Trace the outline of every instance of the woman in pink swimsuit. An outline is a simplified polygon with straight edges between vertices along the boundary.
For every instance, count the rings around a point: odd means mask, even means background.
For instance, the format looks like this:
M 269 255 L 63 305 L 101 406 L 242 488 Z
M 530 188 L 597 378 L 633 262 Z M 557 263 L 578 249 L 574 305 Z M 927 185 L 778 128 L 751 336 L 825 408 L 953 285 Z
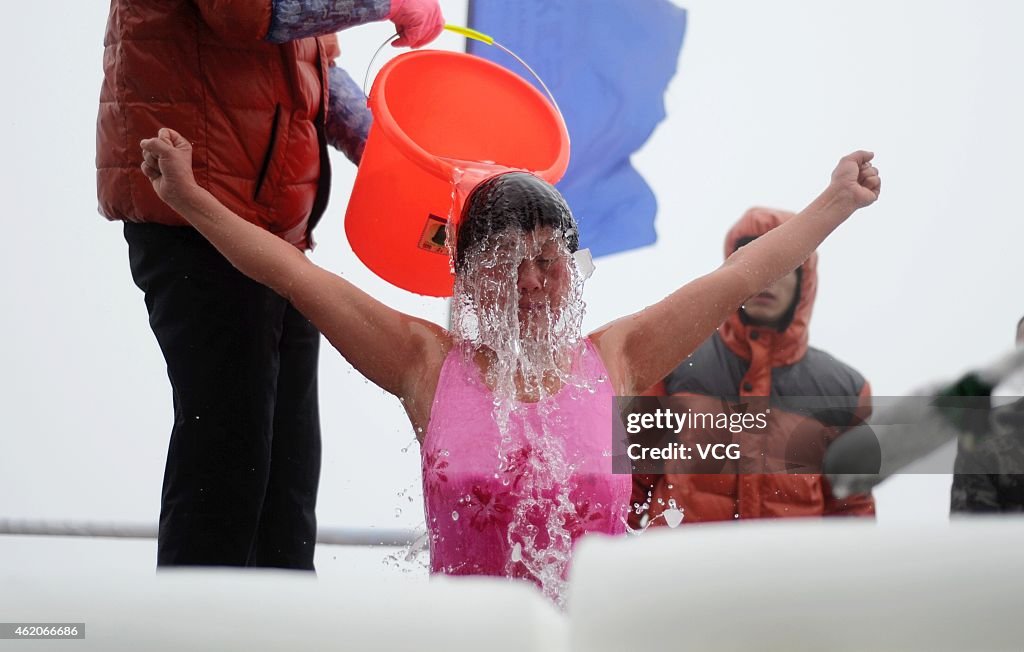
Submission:
M 672 370 L 746 300 L 801 264 L 819 244 L 853 212 L 876 201 L 882 184 L 868 152 L 857 152 L 841 159 L 826 190 L 796 217 L 734 253 L 720 268 L 681 287 L 662 301 L 579 338 L 579 276 L 572 258 L 577 242 L 575 223 L 561 196 L 547 183 L 525 173 L 505 173 L 482 182 L 468 197 L 459 226 L 454 254 L 456 274 L 453 331 L 387 307 L 340 277 L 315 265 L 293 246 L 236 216 L 193 180 L 189 141 L 170 129 L 161 129 L 157 137 L 142 141 L 144 171 L 161 198 L 185 218 L 243 273 L 277 291 L 313 322 L 345 358 L 366 377 L 401 400 L 422 445 L 424 496 L 433 573 L 528 577 L 558 598 L 574 540 L 587 532 L 622 533 L 632 479 L 611 473 L 612 397 L 640 394 Z

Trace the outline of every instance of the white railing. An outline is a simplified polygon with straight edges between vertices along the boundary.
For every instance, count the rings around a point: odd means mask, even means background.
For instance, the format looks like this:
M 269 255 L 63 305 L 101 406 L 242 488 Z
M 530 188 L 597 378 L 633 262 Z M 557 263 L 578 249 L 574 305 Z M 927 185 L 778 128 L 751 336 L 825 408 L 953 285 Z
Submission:
M 0 518 L 0 535 L 61 536 L 72 536 L 104 538 L 154 539 L 158 536 L 156 525 L 133 523 L 61 520 Z M 318 531 L 317 542 L 322 544 L 350 546 L 373 546 L 400 547 L 409 545 L 417 538 L 416 531 L 392 528 L 354 527 L 320 527 Z

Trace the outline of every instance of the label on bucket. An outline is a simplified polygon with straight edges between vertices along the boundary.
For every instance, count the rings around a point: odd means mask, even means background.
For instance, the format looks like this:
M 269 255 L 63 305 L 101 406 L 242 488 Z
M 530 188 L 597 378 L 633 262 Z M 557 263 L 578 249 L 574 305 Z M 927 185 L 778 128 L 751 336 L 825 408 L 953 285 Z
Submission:
M 419 242 L 419 247 L 427 251 L 448 256 L 448 251 L 445 244 L 447 220 L 433 214 L 429 214 Z

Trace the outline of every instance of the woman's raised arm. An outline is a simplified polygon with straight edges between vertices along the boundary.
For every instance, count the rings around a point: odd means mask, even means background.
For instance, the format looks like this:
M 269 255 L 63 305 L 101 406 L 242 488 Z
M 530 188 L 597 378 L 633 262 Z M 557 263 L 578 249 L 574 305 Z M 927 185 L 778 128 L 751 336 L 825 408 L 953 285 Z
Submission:
M 316 325 L 332 344 L 360 373 L 385 390 L 401 398 L 424 404 L 428 400 L 421 395 L 425 379 L 435 378 L 450 344 L 446 331 L 438 325 L 397 311 L 383 304 L 340 277 L 317 266 L 291 244 L 237 216 L 194 181 L 191 164 L 191 146 L 184 137 L 171 129 L 160 129 L 158 137 L 142 140 L 143 158 L 142 169 L 161 198 L 199 231 L 242 273 L 276 291 Z M 406 406 L 420 413 L 420 422 L 429 414 L 429 405 Z
M 716 270 L 687 284 L 656 304 L 606 325 L 591 335 L 607 366 L 619 395 L 634 395 L 646 390 L 667 375 L 717 329 L 742 303 L 803 263 L 828 235 L 858 209 L 868 206 L 878 198 L 881 186 L 878 170 L 871 165 L 872 152 L 858 151 L 841 159 L 826 190 L 797 216 L 736 251 Z

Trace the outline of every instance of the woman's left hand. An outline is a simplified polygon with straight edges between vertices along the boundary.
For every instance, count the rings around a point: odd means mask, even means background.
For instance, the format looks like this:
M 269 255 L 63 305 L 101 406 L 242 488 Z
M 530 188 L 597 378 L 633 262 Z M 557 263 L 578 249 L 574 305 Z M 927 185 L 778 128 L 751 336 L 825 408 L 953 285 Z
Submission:
M 842 158 L 832 174 L 831 189 L 837 192 L 842 198 L 850 200 L 855 210 L 871 205 L 878 199 L 881 188 L 881 181 L 878 170 L 870 163 L 875 154 L 865 151 L 858 151 Z

